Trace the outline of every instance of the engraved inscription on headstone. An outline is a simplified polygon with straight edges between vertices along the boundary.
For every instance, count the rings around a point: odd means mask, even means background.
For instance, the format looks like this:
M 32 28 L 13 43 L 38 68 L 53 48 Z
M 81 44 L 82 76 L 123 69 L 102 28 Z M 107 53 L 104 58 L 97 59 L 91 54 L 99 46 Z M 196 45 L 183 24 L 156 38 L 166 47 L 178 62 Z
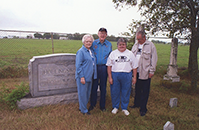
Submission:
M 32 96 L 33 97 L 46 96 L 50 95 L 63 94 L 74 92 L 77 92 L 77 89 L 75 79 L 75 59 L 76 55 L 74 54 L 62 53 L 64 54 L 53 54 L 41 56 L 36 56 L 31 59 L 29 63 L 29 72 L 30 92 Z
M 163 125 L 163 130 L 174 130 L 174 124 L 169 121 L 168 120 L 164 126 Z
M 177 107 L 178 99 L 176 98 L 170 98 L 169 106 L 172 108 L 175 107 Z
M 39 91 L 43 91 L 55 89 L 63 89 L 67 87 L 67 88 L 74 87 L 69 83 L 73 82 L 74 78 L 74 70 L 71 68 L 66 68 L 65 66 L 56 64 L 42 64 L 38 65 L 38 71 Z M 65 78 L 68 77 L 67 79 Z

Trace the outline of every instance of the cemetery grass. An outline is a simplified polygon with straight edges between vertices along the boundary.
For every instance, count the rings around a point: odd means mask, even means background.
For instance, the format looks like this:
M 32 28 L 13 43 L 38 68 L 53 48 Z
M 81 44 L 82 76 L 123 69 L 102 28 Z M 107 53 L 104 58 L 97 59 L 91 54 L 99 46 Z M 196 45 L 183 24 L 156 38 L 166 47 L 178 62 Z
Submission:
M 45 130 L 64 129 L 92 129 L 90 130 L 99 129 L 123 129 L 125 130 L 130 129 L 143 130 L 147 129 L 154 130 L 162 130 L 165 123 L 168 121 L 172 122 L 177 130 L 188 129 L 199 129 L 199 94 L 194 92 L 192 93 L 188 91 L 190 78 L 187 72 L 187 68 L 189 53 L 189 46 L 179 46 L 178 51 L 178 59 L 177 63 L 179 67 L 179 71 L 178 73 L 181 77 L 181 82 L 178 84 L 173 84 L 170 86 L 164 86 L 162 79 L 164 74 L 166 74 L 167 66 L 169 63 L 170 51 L 171 45 L 156 44 L 158 56 L 158 61 L 157 70 L 154 77 L 152 78 L 150 95 L 147 107 L 148 107 L 148 113 L 142 118 L 139 113 L 139 109 L 132 109 L 128 108 L 130 115 L 126 117 L 120 110 L 115 116 L 111 112 L 112 108 L 109 84 L 107 84 L 106 111 L 104 112 L 100 111 L 98 102 L 94 110 L 92 110 L 90 116 L 84 115 L 81 114 L 78 109 L 78 103 L 75 103 L 63 105 L 52 105 L 22 110 L 18 110 L 17 108 L 11 109 L 9 105 L 3 100 L 4 95 L 14 89 L 23 82 L 28 85 L 28 78 L 26 72 L 22 77 L 22 75 L 11 78 L 6 76 L 0 79 L 0 126 L 2 130 L 17 129 L 23 130 L 32 129 Z M 39 55 L 50 54 L 52 53 L 51 40 L 23 39 L 24 40 L 16 39 L 0 39 L 0 46 L 4 46 L 3 51 L 0 51 L 0 56 L 2 60 L 0 62 L 0 71 L 3 68 L 16 66 L 20 68 L 27 68 L 28 61 L 34 56 Z M 54 53 L 75 53 L 82 45 L 81 41 L 76 41 L 54 40 Z M 169 100 L 174 97 L 178 98 L 178 106 L 174 108 L 169 108 Z M 131 96 L 129 105 L 133 105 L 134 98 Z M 113 50 L 116 49 L 116 43 L 113 43 Z M 17 71 L 13 71 L 14 74 Z

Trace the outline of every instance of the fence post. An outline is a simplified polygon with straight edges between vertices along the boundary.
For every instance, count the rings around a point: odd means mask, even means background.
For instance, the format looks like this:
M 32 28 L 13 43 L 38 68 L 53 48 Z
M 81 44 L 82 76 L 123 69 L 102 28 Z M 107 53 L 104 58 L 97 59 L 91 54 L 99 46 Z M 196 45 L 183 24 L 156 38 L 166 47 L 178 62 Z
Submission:
M 51 32 L 51 36 L 52 44 L 52 52 L 54 55 L 54 50 L 53 37 L 53 32 Z

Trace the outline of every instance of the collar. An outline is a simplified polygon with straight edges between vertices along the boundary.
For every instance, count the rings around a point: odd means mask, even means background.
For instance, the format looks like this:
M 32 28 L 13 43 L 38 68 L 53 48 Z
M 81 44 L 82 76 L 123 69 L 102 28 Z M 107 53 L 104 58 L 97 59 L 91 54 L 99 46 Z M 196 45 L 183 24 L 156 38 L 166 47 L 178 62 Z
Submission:
M 83 50 L 89 52 L 89 51 L 83 44 L 82 46 Z
M 98 38 L 97 42 L 98 44 L 102 44 Z M 106 38 L 103 44 L 104 45 L 108 44 L 106 42 Z
M 146 40 L 143 44 L 144 45 L 148 45 L 150 43 Z M 136 45 L 139 46 L 139 44 L 140 43 L 136 42 Z

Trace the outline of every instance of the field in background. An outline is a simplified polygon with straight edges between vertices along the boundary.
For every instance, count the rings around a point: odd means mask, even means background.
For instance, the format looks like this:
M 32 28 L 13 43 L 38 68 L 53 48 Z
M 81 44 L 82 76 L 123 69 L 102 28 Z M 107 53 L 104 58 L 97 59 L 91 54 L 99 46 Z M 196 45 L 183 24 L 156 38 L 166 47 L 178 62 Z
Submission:
M 170 45 L 159 44 L 155 44 L 157 49 L 158 59 L 157 71 L 151 82 L 151 90 L 148 105 L 148 111 L 145 117 L 141 117 L 139 114 L 139 109 L 128 109 L 131 114 L 127 117 L 120 111 L 115 116 L 111 112 L 112 108 L 111 101 L 109 84 L 107 84 L 107 96 L 106 105 L 107 111 L 102 113 L 99 109 L 99 103 L 91 113 L 91 116 L 83 116 L 78 110 L 78 103 L 72 104 L 47 106 L 23 110 L 16 110 L 18 109 L 11 110 L 7 104 L 0 99 L 0 129 L 5 130 L 17 129 L 24 130 L 30 129 L 47 130 L 61 129 L 62 130 L 68 129 L 74 130 L 78 129 L 97 130 L 118 129 L 126 130 L 130 129 L 141 130 L 162 130 L 164 124 L 168 121 L 172 122 L 175 126 L 175 130 L 180 130 L 189 129 L 194 130 L 199 129 L 199 94 L 197 93 L 187 94 L 187 86 L 189 81 L 188 76 L 183 73 L 188 64 L 189 50 L 189 46 L 178 46 L 178 54 L 177 63 L 179 67 L 179 74 L 181 77 L 181 84 L 174 84 L 174 86 L 168 87 L 162 86 L 162 79 L 167 70 L 167 66 L 169 62 L 171 47 Z M 0 39 L 0 70 L 3 68 L 16 67 L 20 67 L 27 69 L 29 60 L 34 56 L 52 54 L 52 45 L 51 40 L 25 39 Z M 54 40 L 54 53 L 76 53 L 77 51 L 82 45 L 81 41 L 71 40 Z M 0 79 L 0 91 L 10 91 L 23 82 L 28 85 L 28 76 L 27 75 L 17 78 L 4 78 Z M 178 97 L 178 107 L 174 108 L 169 108 L 169 98 Z M 134 98 L 130 97 L 130 105 L 133 105 Z M 117 48 L 116 42 L 113 42 L 113 50 Z M 1 92 L 0 97 L 1 99 Z
M 52 42 L 51 40 L 41 39 L 0 39 L 0 68 L 7 66 L 18 66 L 27 67 L 28 64 L 30 59 L 34 56 L 50 54 L 52 54 Z M 54 38 L 53 42 L 54 48 L 53 46 L 54 53 L 76 53 L 78 49 L 82 46 L 82 42 L 79 40 L 55 40 Z M 163 66 L 167 67 L 169 63 L 170 56 L 171 46 L 170 44 L 164 45 L 166 44 L 155 44 L 157 49 L 158 57 L 158 67 Z M 178 58 L 177 65 L 180 67 L 187 67 L 188 63 L 189 51 L 189 46 L 179 46 L 178 49 Z M 117 48 L 116 42 L 112 42 L 113 46 L 113 50 Z

